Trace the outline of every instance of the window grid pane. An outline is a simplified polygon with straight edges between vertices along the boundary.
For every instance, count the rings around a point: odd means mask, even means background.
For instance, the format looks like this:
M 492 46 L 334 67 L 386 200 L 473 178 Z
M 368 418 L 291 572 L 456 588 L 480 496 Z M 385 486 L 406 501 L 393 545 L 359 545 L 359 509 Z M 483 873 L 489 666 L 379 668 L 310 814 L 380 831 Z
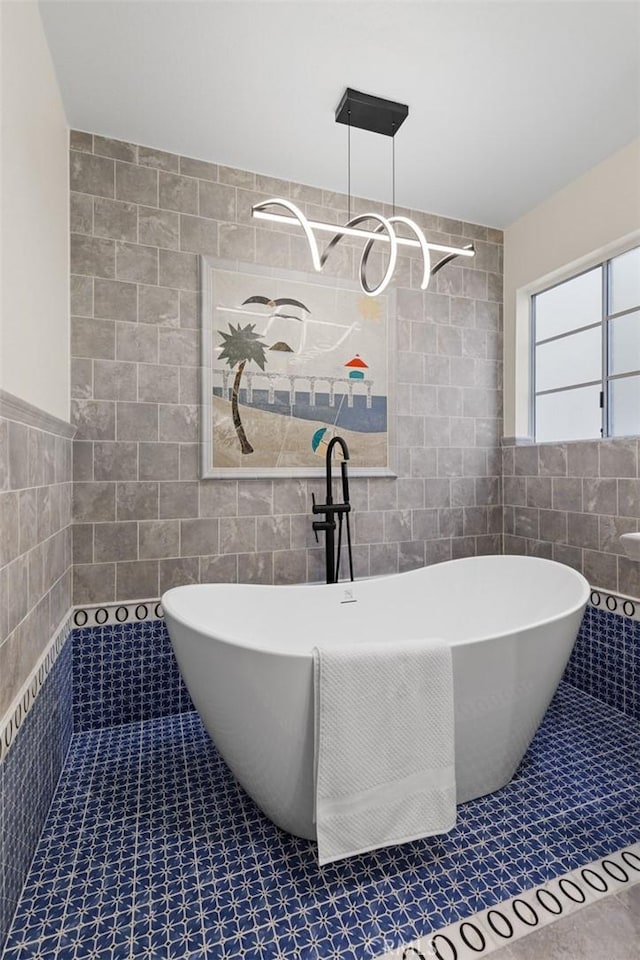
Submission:
M 534 439 L 538 442 L 600 438 L 598 437 L 640 435 L 640 257 L 640 247 L 636 247 L 558 285 L 532 297 L 532 350 Z M 600 339 L 600 348 L 596 350 L 594 334 L 580 341 L 577 337 L 590 331 L 582 329 L 590 323 Z M 596 278 L 599 273 L 600 292 L 596 318 Z M 597 376 L 593 375 L 599 353 L 600 366 Z
M 608 386 L 610 407 L 610 436 L 637 436 L 640 406 L 640 375 L 624 377 L 610 381 Z
M 536 295 L 536 341 L 543 340 L 596 323 L 600 323 L 602 318 L 602 293 L 603 273 L 602 264 L 584 273 L 580 274 Z
M 536 397 L 536 442 L 551 442 L 601 438 L 600 382 L 593 386 L 580 387 L 559 392 L 546 394 Z
M 612 375 L 630 372 L 634 370 L 640 369 L 640 311 L 626 314 L 607 321 L 608 333 L 608 375 Z
M 610 260 L 608 264 L 608 287 L 607 308 L 609 314 L 615 314 L 640 306 L 640 247 L 637 247 Z
M 536 346 L 535 362 L 536 368 L 536 393 L 553 389 L 591 382 L 602 378 L 602 331 L 599 325 L 587 330 L 554 340 Z

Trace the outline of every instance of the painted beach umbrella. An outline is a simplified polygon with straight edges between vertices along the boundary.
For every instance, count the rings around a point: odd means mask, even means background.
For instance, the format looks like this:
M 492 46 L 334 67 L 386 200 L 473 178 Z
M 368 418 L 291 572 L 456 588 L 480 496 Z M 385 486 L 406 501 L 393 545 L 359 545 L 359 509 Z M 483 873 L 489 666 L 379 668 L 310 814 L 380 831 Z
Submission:
M 349 369 L 349 379 L 357 379 L 361 380 L 364 379 L 364 369 L 368 369 L 368 365 L 362 359 L 358 353 L 351 360 L 345 363 L 345 367 Z
M 327 427 L 323 427 L 316 430 L 312 436 L 311 445 L 313 451 L 316 455 L 325 458 L 329 442 L 335 434 L 335 431 L 331 430 Z M 334 459 L 338 461 L 344 460 L 344 456 L 341 449 L 337 448 L 334 453 Z
M 319 429 L 315 431 L 312 437 L 311 443 L 312 449 L 314 453 L 320 453 L 319 449 L 324 437 L 327 432 L 327 428 L 325 427 Z
M 289 352 L 294 353 L 293 349 L 284 341 L 278 341 L 268 348 L 270 351 L 283 352 Z

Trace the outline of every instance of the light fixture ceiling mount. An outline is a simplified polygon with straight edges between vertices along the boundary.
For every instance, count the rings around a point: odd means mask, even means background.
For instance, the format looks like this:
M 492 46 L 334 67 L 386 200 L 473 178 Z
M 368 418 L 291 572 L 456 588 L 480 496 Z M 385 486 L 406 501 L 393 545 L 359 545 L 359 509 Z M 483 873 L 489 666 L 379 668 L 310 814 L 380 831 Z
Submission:
M 297 205 L 285 198 L 274 198 L 254 204 L 252 210 L 252 217 L 279 223 L 297 225 L 302 229 L 308 242 L 313 266 L 318 273 L 322 270 L 331 251 L 344 236 L 357 237 L 366 241 L 360 263 L 360 281 L 363 292 L 372 297 L 381 294 L 390 282 L 396 266 L 399 246 L 421 248 L 423 267 L 420 289 L 426 289 L 432 276 L 457 256 L 473 257 L 475 251 L 472 243 L 461 248 L 435 243 L 428 243 L 422 229 L 412 219 L 395 213 L 395 135 L 408 114 L 408 106 L 347 88 L 336 111 L 335 120 L 348 126 L 348 220 L 343 226 L 308 219 Z M 392 138 L 392 214 L 389 218 L 373 211 L 351 217 L 351 180 L 350 140 L 352 126 Z M 367 267 L 372 249 L 378 240 L 389 244 L 389 256 L 383 279 L 372 287 L 367 281 Z M 315 232 L 328 232 L 334 235 L 320 254 Z M 447 254 L 432 267 L 430 254 L 432 250 Z M 402 225 L 410 235 L 396 233 L 396 225 Z M 362 227 L 363 224 L 373 224 L 372 228 Z
M 355 127 L 386 136 L 394 137 L 409 113 L 408 105 L 366 94 L 347 87 L 335 112 L 335 119 L 337 123 L 341 123 L 351 127 Z

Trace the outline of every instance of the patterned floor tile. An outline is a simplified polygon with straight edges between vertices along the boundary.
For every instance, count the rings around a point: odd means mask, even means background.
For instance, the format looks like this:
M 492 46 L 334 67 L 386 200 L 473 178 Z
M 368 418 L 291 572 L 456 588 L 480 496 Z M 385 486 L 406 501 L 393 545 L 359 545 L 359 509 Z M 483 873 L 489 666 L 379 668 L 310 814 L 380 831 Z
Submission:
M 514 780 L 499 792 L 460 806 L 457 825 L 450 834 L 390 848 L 319 868 L 314 844 L 283 833 L 266 819 L 237 785 L 193 712 L 76 735 L 7 942 L 4 960 L 186 960 L 366 960 L 576 868 L 640 838 L 640 724 L 563 683 Z

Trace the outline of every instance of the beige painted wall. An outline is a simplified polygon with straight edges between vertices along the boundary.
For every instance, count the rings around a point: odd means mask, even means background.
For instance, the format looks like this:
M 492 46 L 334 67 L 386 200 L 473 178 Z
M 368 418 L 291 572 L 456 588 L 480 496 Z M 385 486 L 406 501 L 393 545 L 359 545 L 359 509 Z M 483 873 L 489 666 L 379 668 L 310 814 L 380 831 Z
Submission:
M 506 229 L 504 236 L 504 302 L 505 316 L 504 339 L 504 436 L 528 436 L 529 358 L 529 322 L 528 297 L 534 288 L 561 279 L 563 274 L 624 248 L 640 237 L 640 139 L 637 139 L 552 196 Z
M 0 4 L 2 43 L 2 155 L 1 226 L 2 254 L 0 333 L 0 387 L 67 421 L 69 414 L 68 228 L 68 132 L 64 110 L 37 4 L 30 2 L 4 2 Z

